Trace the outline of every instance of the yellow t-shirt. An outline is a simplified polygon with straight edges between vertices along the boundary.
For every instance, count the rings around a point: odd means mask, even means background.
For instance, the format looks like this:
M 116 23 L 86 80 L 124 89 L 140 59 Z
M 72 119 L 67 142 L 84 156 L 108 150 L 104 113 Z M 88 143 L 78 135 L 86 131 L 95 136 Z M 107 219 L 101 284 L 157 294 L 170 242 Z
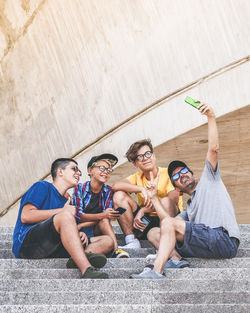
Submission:
M 160 200 L 165 197 L 166 197 L 168 193 L 174 189 L 168 174 L 168 169 L 159 167 L 158 169 L 159 173 L 158 190 L 158 197 Z M 149 183 L 149 182 L 144 175 L 143 172 L 136 172 L 136 173 L 126 178 L 128 179 L 130 183 L 134 185 L 146 187 L 147 183 Z M 137 193 L 138 203 L 140 207 L 143 206 L 145 199 L 142 193 Z M 183 205 L 182 196 L 179 197 L 178 208 L 182 211 L 183 209 Z

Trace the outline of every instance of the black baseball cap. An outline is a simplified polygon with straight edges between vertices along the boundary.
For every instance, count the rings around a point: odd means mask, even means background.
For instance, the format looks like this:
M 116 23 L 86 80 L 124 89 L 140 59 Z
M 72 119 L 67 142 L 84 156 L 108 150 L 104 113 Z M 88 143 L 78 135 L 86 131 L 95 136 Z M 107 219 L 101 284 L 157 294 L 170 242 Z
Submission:
M 189 168 L 188 167 L 184 162 L 177 160 L 175 160 L 171 162 L 168 167 L 168 174 L 171 180 L 172 174 L 173 172 L 176 168 L 181 167 L 185 168 L 185 167 Z
M 93 156 L 90 160 L 87 165 L 87 169 L 88 168 L 92 167 L 93 163 L 94 163 L 100 160 L 108 160 L 112 167 L 117 164 L 118 160 L 118 158 L 112 154 L 105 153 L 97 156 Z

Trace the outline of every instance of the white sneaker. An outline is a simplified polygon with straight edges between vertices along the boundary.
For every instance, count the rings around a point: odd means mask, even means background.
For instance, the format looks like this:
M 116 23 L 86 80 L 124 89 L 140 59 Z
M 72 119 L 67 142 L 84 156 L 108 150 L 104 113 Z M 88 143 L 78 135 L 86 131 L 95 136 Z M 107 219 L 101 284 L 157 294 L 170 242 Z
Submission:
M 119 246 L 119 248 L 124 249 L 129 249 L 127 248 L 136 249 L 141 248 L 141 246 L 140 241 L 136 238 L 134 239 L 129 243 L 123 246 Z
M 146 256 L 146 260 L 154 261 L 156 259 L 157 255 L 157 253 L 155 254 L 149 254 Z

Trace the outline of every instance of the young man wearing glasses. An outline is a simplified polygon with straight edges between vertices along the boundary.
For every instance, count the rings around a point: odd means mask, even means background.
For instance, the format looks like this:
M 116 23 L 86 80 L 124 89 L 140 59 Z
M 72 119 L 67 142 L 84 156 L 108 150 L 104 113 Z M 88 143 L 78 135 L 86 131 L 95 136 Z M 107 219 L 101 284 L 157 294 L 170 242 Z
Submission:
M 76 213 L 76 207 L 70 204 L 70 198 L 67 191 L 78 184 L 81 175 L 80 171 L 75 160 L 66 158 L 56 159 L 52 164 L 51 169 L 52 183 L 45 181 L 40 181 L 31 186 L 27 192 L 23 195 L 13 236 L 13 252 L 17 258 L 35 259 L 48 258 L 65 258 L 71 256 L 82 274 L 82 278 L 108 278 L 108 274 L 97 271 L 95 267 L 103 267 L 106 263 L 106 258 L 104 254 L 109 250 L 112 245 L 111 241 L 107 244 L 106 240 L 102 238 L 90 243 L 84 252 L 75 217 Z M 102 254 L 95 254 L 92 252 L 97 252 Z
M 164 278 L 163 272 L 165 263 L 174 247 L 182 257 L 210 258 L 221 259 L 235 257 L 238 250 L 240 234 L 233 205 L 229 195 L 221 179 L 218 160 L 219 141 L 215 115 L 211 107 L 203 102 L 197 107 L 201 113 L 207 116 L 208 122 L 208 150 L 204 169 L 200 181 L 198 181 L 193 173 L 187 165 L 181 161 L 174 161 L 169 164 L 168 171 L 169 175 L 176 190 L 186 193 L 191 196 L 185 209 L 181 214 L 174 218 L 167 214 L 157 197 L 156 185 L 152 178 L 150 183 L 147 187 L 148 193 L 161 221 L 161 226 L 159 231 L 158 229 L 160 239 L 158 255 L 153 266 L 146 267 L 142 273 L 138 274 L 133 274 L 132 278 L 142 279 L 151 278 Z M 175 204 L 168 198 L 168 207 L 170 208 Z
M 127 159 L 137 168 L 141 170 L 121 181 L 116 182 L 112 187 L 115 192 L 114 197 L 115 208 L 119 206 L 126 208 L 127 211 L 119 218 L 119 223 L 125 235 L 125 239 L 126 245 L 121 248 L 140 248 L 140 243 L 136 236 L 141 239 L 148 239 L 158 250 L 158 232 L 156 237 L 155 235 L 155 229 L 159 227 L 159 219 L 155 211 L 154 205 L 149 197 L 146 186 L 150 181 L 150 173 L 151 171 L 155 180 L 158 178 L 158 185 L 157 187 L 158 197 L 162 205 L 169 215 L 173 217 L 177 215 L 182 208 L 182 197 L 179 197 L 179 192 L 174 190 L 174 188 L 169 178 L 167 168 L 156 167 L 156 160 L 151 142 L 148 138 L 137 142 L 136 142 L 131 145 L 126 154 Z M 177 260 L 176 264 L 173 264 L 169 267 L 183 267 L 188 266 L 188 262 L 184 260 Z M 176 205 L 170 208 L 166 204 L 169 197 L 173 200 Z M 137 193 L 138 204 L 130 195 L 130 193 Z M 175 256 L 173 253 L 172 258 L 177 259 Z
M 121 215 L 113 209 L 113 192 L 111 187 L 105 184 L 109 179 L 115 165 L 118 161 L 117 157 L 111 154 L 106 153 L 91 158 L 87 165 L 88 173 L 90 180 L 82 184 L 81 183 L 76 186 L 73 193 L 73 202 L 78 210 L 76 215 L 79 220 L 78 228 L 87 235 L 90 241 L 97 235 L 105 235 L 112 239 L 113 244 L 109 251 L 113 251 L 111 256 L 117 258 L 128 258 L 130 254 L 120 249 L 118 249 L 117 240 L 110 221 L 113 219 L 118 219 Z M 68 267 L 72 267 L 71 265 L 72 261 L 68 261 Z

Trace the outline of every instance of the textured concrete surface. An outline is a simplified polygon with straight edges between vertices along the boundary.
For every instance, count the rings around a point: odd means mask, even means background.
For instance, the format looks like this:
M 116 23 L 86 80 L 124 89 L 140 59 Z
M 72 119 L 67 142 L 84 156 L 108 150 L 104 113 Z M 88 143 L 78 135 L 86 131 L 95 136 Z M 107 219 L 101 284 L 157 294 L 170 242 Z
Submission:
M 224 312 L 233 313 L 247 313 L 250 309 L 250 305 L 246 304 L 237 305 L 233 304 L 176 304 L 154 305 L 156 304 L 148 305 L 129 305 L 125 306 L 121 305 L 84 305 L 79 304 L 75 305 L 42 305 L 24 306 L 12 306 L 4 305 L 0 307 L 0 312 L 3 313 L 31 313 L 29 312 L 36 313 L 59 313 L 63 312 L 70 313 L 93 313 L 97 312 L 104 313 L 118 313 L 116 312 L 127 313 L 133 312 L 142 313 L 164 313 L 168 312 L 179 313 L 209 313 L 207 312 L 220 313 Z
M 166 278 L 162 280 L 134 280 L 128 279 L 131 273 L 139 273 L 145 265 L 151 262 L 143 257 L 137 257 L 129 259 L 109 259 L 102 271 L 107 272 L 111 278 L 107 280 L 86 280 L 80 279 L 80 273 L 78 269 L 65 269 L 67 259 L 22 260 L 22 259 L 4 258 L 0 255 L 0 313 L 4 312 L 14 313 L 19 312 L 103 312 L 158 312 L 179 312 L 208 313 L 212 312 L 247 313 L 250 307 L 250 257 L 237 257 L 233 259 L 221 260 L 189 259 L 192 268 L 178 269 L 170 269 L 165 271 Z M 250 239 L 250 225 L 240 225 L 243 240 L 241 246 L 242 251 L 246 250 L 247 243 Z M 11 235 L 13 228 L 0 228 L 0 235 Z M 122 240 L 120 229 L 115 226 L 115 230 L 119 235 L 120 240 Z M 144 255 L 148 248 L 142 248 L 138 253 Z M 0 251 L 11 251 L 8 249 Z

